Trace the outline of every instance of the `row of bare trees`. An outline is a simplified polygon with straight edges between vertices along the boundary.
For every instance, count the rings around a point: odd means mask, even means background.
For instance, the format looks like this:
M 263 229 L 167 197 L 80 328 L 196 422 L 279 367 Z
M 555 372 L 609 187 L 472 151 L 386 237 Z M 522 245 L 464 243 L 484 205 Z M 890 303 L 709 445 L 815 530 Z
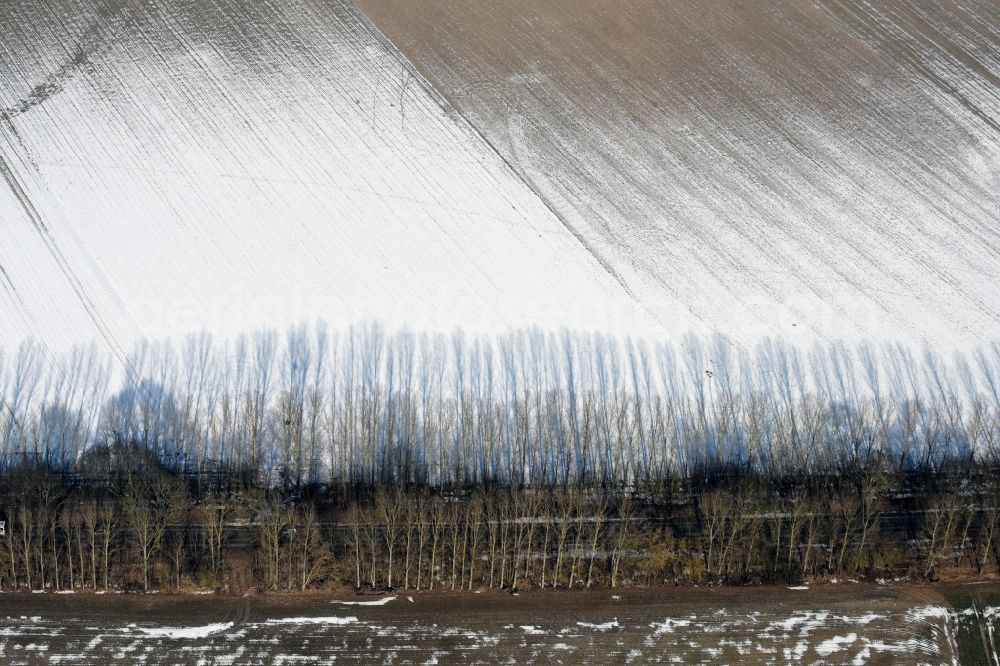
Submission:
M 1000 343 L 946 360 L 927 350 L 830 346 L 804 351 L 771 340 L 751 352 L 736 350 L 724 341 L 689 337 L 677 346 L 570 333 L 514 332 L 494 338 L 419 335 L 368 325 L 341 332 L 296 327 L 283 338 L 265 333 L 220 346 L 201 335 L 176 346 L 144 344 L 117 370 L 92 349 L 54 358 L 30 343 L 0 355 L 0 516 L 9 536 L 0 542 L 0 583 L 7 587 L 178 588 L 193 584 L 290 590 L 345 583 L 355 587 L 403 589 L 604 585 L 671 580 L 797 579 L 804 576 L 917 574 L 929 578 L 954 565 L 984 571 L 993 567 L 997 499 L 990 482 L 1000 465 Z
M 639 484 L 666 477 L 691 475 L 704 466 L 738 465 L 766 475 L 829 470 L 876 451 L 887 454 L 901 470 L 932 470 L 967 459 L 993 464 L 1000 460 L 1000 343 L 945 360 L 928 350 L 828 346 L 806 351 L 771 341 L 752 351 L 735 349 L 722 340 L 685 339 L 683 345 L 655 344 L 590 335 L 521 331 L 494 338 L 417 335 L 370 325 L 336 333 L 322 327 L 296 328 L 283 338 L 265 333 L 219 346 L 203 335 L 178 346 L 142 344 L 117 371 L 93 349 L 54 358 L 30 343 L 0 356 L 0 469 L 27 459 L 57 469 L 84 474 L 90 448 L 113 441 L 140 442 L 168 467 L 192 473 L 221 466 L 252 470 L 263 484 L 305 486 L 319 483 L 358 486 L 416 484 L 437 487 L 498 484 L 514 486 Z
M 901 474 L 884 458 L 835 474 L 766 477 L 743 471 L 711 471 L 695 477 L 678 477 L 646 487 L 554 486 L 527 488 L 492 486 L 434 491 L 422 486 L 375 486 L 342 496 L 336 488 L 311 488 L 309 493 L 259 486 L 236 472 L 205 485 L 204 478 L 173 473 L 134 446 L 117 452 L 131 464 L 115 464 L 99 483 L 30 465 L 6 471 L 0 483 L 0 518 L 6 521 L 6 536 L 0 540 L 0 586 L 4 589 L 180 589 L 199 587 L 293 591 L 342 586 L 375 590 L 450 590 L 591 587 L 696 582 L 794 581 L 827 576 L 868 578 L 906 576 L 932 578 L 957 570 L 978 575 L 1000 572 L 997 545 L 1000 522 L 1000 486 L 994 470 L 955 470 L 937 475 Z
M 380 489 L 370 502 L 353 502 L 349 509 L 348 559 L 353 565 L 353 585 L 358 588 L 412 590 L 539 587 L 617 586 L 621 579 L 621 563 L 633 550 L 640 526 L 627 497 L 610 495 L 598 490 L 521 490 L 501 489 L 479 490 L 463 496 L 434 496 L 427 493 L 410 493 L 400 488 L 392 490 Z
M 345 559 L 352 564 L 350 581 L 356 588 L 449 589 L 540 587 L 579 587 L 717 582 L 794 581 L 823 577 L 872 578 L 902 576 L 929 578 L 956 571 L 980 575 L 1000 572 L 997 528 L 1000 521 L 1000 485 L 988 478 L 975 485 L 949 484 L 934 492 L 921 485 L 922 501 L 904 492 L 889 473 L 867 471 L 861 479 L 821 476 L 786 484 L 749 476 L 709 488 L 680 483 L 665 495 L 568 488 L 540 491 L 475 492 L 462 498 L 380 491 L 373 502 L 351 505 Z
M 177 588 L 190 583 L 213 585 L 223 576 L 223 552 L 230 530 L 226 508 L 231 503 L 208 493 L 196 505 L 183 480 L 155 468 L 115 479 L 113 484 L 82 485 L 76 479 L 48 470 L 27 465 L 7 472 L 0 483 L 3 490 L 0 518 L 4 519 L 6 536 L 0 540 L 0 584 L 8 588 L 101 590 L 131 588 L 146 590 Z

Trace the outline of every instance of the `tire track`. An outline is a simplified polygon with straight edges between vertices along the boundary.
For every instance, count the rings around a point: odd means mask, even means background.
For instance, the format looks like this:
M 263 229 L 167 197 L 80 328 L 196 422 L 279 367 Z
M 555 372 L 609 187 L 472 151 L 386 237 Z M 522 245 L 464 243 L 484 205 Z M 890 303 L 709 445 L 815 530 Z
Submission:
M 0 152 L 0 173 L 49 252 L 75 293 L 77 298 L 111 351 L 129 375 L 133 374 L 123 348 L 104 319 L 96 305 L 86 292 L 82 282 L 65 257 L 32 201 L 22 186 L 4 154 Z
M 26 304 L 23 298 L 17 289 L 2 263 L 0 263 L 0 283 L 10 295 L 23 318 L 27 321 L 29 320 Z M 35 328 L 32 322 L 29 321 L 29 326 Z
M 416 67 L 361 8 L 352 2 L 354 10 L 360 17 L 364 17 L 365 27 L 407 70 L 416 82 L 438 103 L 445 114 L 456 121 L 461 118 L 461 124 L 486 147 L 511 175 L 538 199 L 541 203 L 572 236 L 601 268 L 605 272 L 616 281 L 632 301 L 638 305 L 657 322 L 662 323 L 658 317 L 636 295 L 623 277 L 603 254 L 586 239 L 583 234 L 560 213 L 555 203 L 505 157 L 498 148 L 449 98 L 418 71 Z
M 2 263 L 0 263 L 0 284 L 11 297 L 22 319 L 27 326 L 31 334 L 31 338 L 43 349 L 52 366 L 59 374 L 61 382 L 66 380 L 67 373 L 62 359 L 53 354 L 26 302 Z M 8 412 L 14 425 L 23 432 L 23 428 L 14 410 L 7 402 L 4 397 L 0 395 L 0 408 Z M 0 450 L 6 450 L 6 440 L 0 444 Z M 0 162 L 4 157 L 0 152 Z
M 114 1 L 100 6 L 96 18 L 83 33 L 68 59 L 40 83 L 34 86 L 26 96 L 13 106 L 0 110 L 0 120 L 19 142 L 20 137 L 12 120 L 45 102 L 62 91 L 66 83 L 97 54 L 109 45 L 107 30 L 112 27 L 112 21 L 126 11 L 132 0 Z M 111 351 L 131 376 L 131 371 L 126 354 L 95 305 L 86 293 L 80 280 L 61 251 L 47 226 L 19 181 L 7 157 L 0 151 L 0 172 L 11 191 L 76 294 L 78 299 Z M 61 364 L 51 351 L 25 301 L 4 267 L 0 264 L 0 278 L 13 298 L 33 336 L 48 351 L 50 356 L 62 370 Z
M 0 110 L 0 120 L 9 121 L 40 105 L 63 90 L 65 84 L 73 78 L 77 71 L 87 65 L 93 56 L 99 53 L 109 42 L 104 30 L 111 27 L 111 21 L 125 10 L 130 2 L 113 2 L 110 7 L 102 7 L 93 23 L 84 31 L 68 59 L 42 81 L 33 87 L 25 97 L 9 108 Z

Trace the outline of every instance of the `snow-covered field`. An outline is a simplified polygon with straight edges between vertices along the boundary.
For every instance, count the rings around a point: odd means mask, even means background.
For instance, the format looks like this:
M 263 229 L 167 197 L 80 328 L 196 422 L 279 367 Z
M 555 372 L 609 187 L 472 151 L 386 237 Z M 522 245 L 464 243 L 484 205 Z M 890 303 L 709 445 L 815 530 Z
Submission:
M 156 341 L 207 331 L 218 340 L 319 319 L 338 329 L 366 320 L 423 331 L 493 334 L 508 328 L 576 329 L 754 354 L 770 339 L 827 354 L 840 342 L 880 350 L 899 343 L 913 359 L 964 352 L 968 361 L 980 347 L 1000 358 L 1000 39 L 1000 10 L 994 2 L 784 0 L 776 4 L 575 0 L 480 2 L 387 0 L 166 2 L 162 0 L 4 0 L 0 19 L 0 351 L 33 337 L 55 352 L 93 341 L 121 359 L 143 338 Z
M 358 607 L 349 614 L 331 614 L 329 602 L 312 600 L 252 610 L 231 610 L 230 619 L 207 621 L 229 602 L 204 603 L 201 610 L 186 613 L 187 621 L 172 618 L 167 598 L 158 612 L 156 602 L 140 612 L 141 620 L 119 620 L 123 610 L 113 610 L 117 600 L 107 596 L 79 615 L 67 609 L 33 615 L 0 613 L 0 660 L 10 664 L 63 663 L 195 664 L 408 663 L 748 663 L 761 664 L 838 663 L 902 663 L 953 664 L 959 657 L 957 633 L 970 616 L 933 602 L 908 601 L 903 604 L 868 588 L 854 601 L 830 597 L 811 600 L 808 593 L 790 592 L 773 599 L 774 591 L 764 591 L 765 603 L 754 603 L 753 593 L 730 595 L 709 592 L 706 599 L 692 603 L 690 595 L 670 600 L 662 591 L 612 598 L 607 595 L 549 594 L 528 603 L 474 595 L 393 600 L 375 607 Z M 996 618 L 986 609 L 990 631 L 996 630 Z M 112 610 L 105 615 L 99 611 L 102 603 Z
M 441 332 L 457 327 L 479 332 L 527 324 L 650 333 L 651 320 L 462 118 L 447 112 L 356 9 L 347 1 L 278 3 L 237 0 L 205 2 L 4 2 L 0 18 L 0 305 L 0 347 L 12 348 L 31 335 L 57 350 L 94 339 L 121 355 L 142 335 L 154 340 L 205 330 L 222 337 L 321 318 L 334 325 L 370 320 Z

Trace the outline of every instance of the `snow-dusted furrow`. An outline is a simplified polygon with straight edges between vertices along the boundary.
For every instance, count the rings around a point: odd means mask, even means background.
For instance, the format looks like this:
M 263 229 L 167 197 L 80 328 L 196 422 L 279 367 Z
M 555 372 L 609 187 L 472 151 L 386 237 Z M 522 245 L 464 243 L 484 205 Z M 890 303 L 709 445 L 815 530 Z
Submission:
M 800 345 L 867 342 L 970 349 L 1000 336 L 1000 53 L 1000 7 L 994 2 L 942 3 L 931 0 L 785 0 L 770 3 L 570 0 L 472 3 L 455 0 L 358 0 L 358 4 L 428 79 L 486 138 L 575 232 L 615 272 L 676 339 L 688 331 L 718 333 L 745 349 L 768 337 L 781 337 Z

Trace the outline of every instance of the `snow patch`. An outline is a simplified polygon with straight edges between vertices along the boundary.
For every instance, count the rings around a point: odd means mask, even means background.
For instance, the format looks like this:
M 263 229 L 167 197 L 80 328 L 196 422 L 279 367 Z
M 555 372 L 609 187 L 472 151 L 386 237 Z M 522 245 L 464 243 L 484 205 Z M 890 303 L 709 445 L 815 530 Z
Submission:
M 593 629 L 599 631 L 608 631 L 614 628 L 619 628 L 620 626 L 616 618 L 614 620 L 598 624 L 586 622 L 577 622 L 576 624 L 581 627 Z
M 294 617 L 269 619 L 264 623 L 267 625 L 308 624 L 318 624 L 341 625 L 352 624 L 358 622 L 358 618 L 354 616 L 341 617 L 339 616 L 320 616 L 316 617 Z
M 951 615 L 951 611 L 945 607 L 928 605 L 928 606 L 915 607 L 907 611 L 906 616 L 908 621 L 929 621 L 933 620 L 940 621 L 947 621 Z
M 662 635 L 668 633 L 673 633 L 676 628 L 686 627 L 691 625 L 691 620 L 685 619 L 677 619 L 667 618 L 661 623 L 651 623 L 649 626 L 654 629 L 653 633 L 645 640 L 646 645 L 652 646 L 657 638 Z
M 824 641 L 817 645 L 815 649 L 819 655 L 825 657 L 842 650 L 857 641 L 857 634 L 853 632 L 844 636 L 836 636 L 830 639 Z
M 190 639 L 205 638 L 211 635 L 225 631 L 233 627 L 234 622 L 227 622 L 191 627 L 139 627 L 135 625 L 129 625 L 129 628 L 138 631 L 147 636 L 163 637 L 177 639 L 187 638 Z
M 396 596 L 391 596 L 385 597 L 376 600 L 362 601 L 357 601 L 335 600 L 333 603 L 344 605 L 357 606 L 383 606 L 395 600 Z M 410 601 L 413 602 L 412 597 L 409 597 Z

